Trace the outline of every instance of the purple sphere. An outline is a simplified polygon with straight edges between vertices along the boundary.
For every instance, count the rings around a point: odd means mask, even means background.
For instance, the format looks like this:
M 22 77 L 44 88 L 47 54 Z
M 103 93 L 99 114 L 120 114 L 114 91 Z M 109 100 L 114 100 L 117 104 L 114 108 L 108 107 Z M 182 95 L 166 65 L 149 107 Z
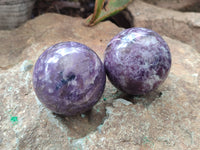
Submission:
M 36 94 L 38 98 L 47 108 L 56 113 L 68 116 L 79 114 L 91 109 L 98 101 L 102 95 L 105 87 L 106 77 L 104 67 L 100 59 L 95 52 L 86 46 L 82 44 L 75 42 L 64 42 L 53 45 L 41 54 L 36 63 L 34 68 L 33 75 L 33 86 Z
M 120 90 L 128 94 L 135 95 L 142 95 L 147 93 L 157 88 L 167 77 L 170 70 L 171 64 L 171 55 L 167 44 L 160 35 L 153 31 L 145 28 L 131 28 L 122 31 L 111 40 L 108 45 L 105 52 L 104 65 L 106 72 L 107 76 L 113 85 Z

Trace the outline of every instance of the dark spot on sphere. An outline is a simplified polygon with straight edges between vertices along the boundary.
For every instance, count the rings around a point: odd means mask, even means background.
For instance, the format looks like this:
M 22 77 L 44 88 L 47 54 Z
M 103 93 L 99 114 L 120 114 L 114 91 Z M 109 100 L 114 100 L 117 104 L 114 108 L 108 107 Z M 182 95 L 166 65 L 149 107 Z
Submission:
M 75 79 L 75 77 L 76 77 L 74 73 L 69 73 L 69 74 L 66 79 L 64 79 L 62 78 L 58 84 L 57 83 L 56 90 L 57 90 L 66 85 L 67 84 L 69 84 L 67 83 Z M 62 75 L 62 72 L 61 73 Z

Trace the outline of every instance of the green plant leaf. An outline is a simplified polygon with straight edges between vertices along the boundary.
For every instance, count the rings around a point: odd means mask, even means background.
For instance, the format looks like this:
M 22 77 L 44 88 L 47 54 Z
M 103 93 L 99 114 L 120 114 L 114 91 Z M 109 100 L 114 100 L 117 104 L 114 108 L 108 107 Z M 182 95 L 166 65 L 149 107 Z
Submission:
M 90 24 L 90 22 L 94 22 L 98 17 L 100 14 L 104 4 L 105 0 L 96 0 L 95 3 L 94 13 L 91 15 L 90 16 L 86 21 L 86 24 Z
M 122 10 L 127 7 L 128 4 L 132 2 L 132 0 L 105 0 L 107 1 L 103 0 L 96 0 L 95 3 L 95 9 L 93 14 L 89 16 L 86 20 L 86 25 L 91 26 L 92 26 L 107 18 L 116 14 Z

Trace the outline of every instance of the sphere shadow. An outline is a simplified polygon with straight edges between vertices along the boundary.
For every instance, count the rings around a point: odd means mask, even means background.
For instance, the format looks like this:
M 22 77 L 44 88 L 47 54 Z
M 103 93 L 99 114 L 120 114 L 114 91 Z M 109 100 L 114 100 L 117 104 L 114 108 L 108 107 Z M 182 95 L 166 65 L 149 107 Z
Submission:
M 131 95 L 121 92 L 120 93 L 118 97 L 116 98 L 121 98 L 126 100 L 132 103 L 134 104 L 132 105 L 138 104 L 136 103 L 141 103 L 145 108 L 146 106 L 146 108 L 152 104 L 153 101 L 154 103 L 154 101 L 162 96 L 162 92 L 158 89 L 156 90 L 151 92 L 144 95 Z
M 68 137 L 70 137 L 72 139 L 78 139 L 86 136 L 90 133 L 96 131 L 98 126 L 103 123 L 104 117 L 106 116 L 105 111 L 105 106 L 101 106 L 100 108 L 95 108 L 95 105 L 92 109 L 84 113 L 78 115 L 72 116 L 68 116 L 68 117 L 61 115 L 53 113 L 53 115 L 55 115 L 57 119 L 62 125 L 62 126 L 66 127 L 68 131 L 67 130 Z
M 162 92 L 158 89 L 145 95 L 139 96 L 137 96 L 129 95 L 114 88 L 111 84 L 107 84 L 104 93 L 98 103 L 90 110 L 84 113 L 74 116 L 67 117 L 62 115 L 54 114 L 53 114 L 55 117 L 67 131 L 68 137 L 72 139 L 77 139 L 82 138 L 93 132 L 98 131 L 98 126 L 102 125 L 107 118 L 106 111 L 106 107 L 108 106 L 112 106 L 113 102 L 117 99 L 122 98 L 134 104 L 132 105 L 141 104 L 146 108 L 151 105 L 154 101 L 162 96 Z

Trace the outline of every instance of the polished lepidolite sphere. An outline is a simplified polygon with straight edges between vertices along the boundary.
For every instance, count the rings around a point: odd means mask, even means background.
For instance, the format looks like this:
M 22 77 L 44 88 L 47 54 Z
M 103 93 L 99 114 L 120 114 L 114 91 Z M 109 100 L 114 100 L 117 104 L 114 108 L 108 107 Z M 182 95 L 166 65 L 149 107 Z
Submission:
M 33 86 L 36 94 L 38 98 L 47 108 L 56 113 L 68 116 L 75 115 L 79 113 L 82 113 L 92 108 L 92 106 L 96 104 L 102 95 L 105 86 L 106 76 L 103 64 L 100 59 L 95 52 L 86 46 L 82 44 L 75 42 L 63 42 L 52 46 L 42 53 L 38 59 L 35 65 L 33 73 Z
M 167 44 L 160 35 L 153 31 L 145 28 L 131 28 L 122 31 L 111 40 L 108 45 L 105 52 L 104 64 L 107 76 L 113 85 L 120 90 L 126 93 L 133 95 L 142 95 L 147 93 L 157 88 L 167 77 L 170 70 L 171 64 L 171 55 Z

